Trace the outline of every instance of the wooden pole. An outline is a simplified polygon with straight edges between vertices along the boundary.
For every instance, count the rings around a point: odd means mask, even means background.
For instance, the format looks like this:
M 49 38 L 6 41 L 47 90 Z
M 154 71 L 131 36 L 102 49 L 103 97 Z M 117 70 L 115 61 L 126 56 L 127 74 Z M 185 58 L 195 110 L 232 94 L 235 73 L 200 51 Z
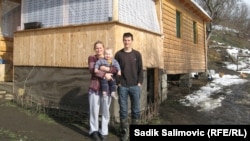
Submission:
M 118 0 L 113 0 L 113 17 L 109 17 L 112 18 L 109 20 L 114 21 L 118 21 L 119 20 L 118 17 L 118 11 L 119 13 L 118 8 Z
M 2 31 L 2 18 L 0 18 L 0 36 L 3 36 Z M 0 17 L 2 17 L 2 6 L 3 8 L 2 4 L 2 0 L 0 0 Z
M 235 71 L 238 71 L 238 58 L 239 56 L 237 54 L 237 70 Z

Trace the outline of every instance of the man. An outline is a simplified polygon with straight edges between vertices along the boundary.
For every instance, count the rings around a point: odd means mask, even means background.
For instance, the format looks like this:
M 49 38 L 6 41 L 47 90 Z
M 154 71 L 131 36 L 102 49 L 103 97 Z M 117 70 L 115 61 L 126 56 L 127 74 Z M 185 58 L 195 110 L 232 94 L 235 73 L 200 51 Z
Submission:
M 122 141 L 126 141 L 128 139 L 129 135 L 129 131 L 128 126 L 129 128 L 128 117 L 128 97 L 130 97 L 131 103 L 131 114 L 132 124 L 138 124 L 140 119 L 140 93 L 141 89 L 140 87 L 143 81 L 143 67 L 142 58 L 140 52 L 132 48 L 133 39 L 133 35 L 130 33 L 124 33 L 123 36 L 123 41 L 124 47 L 115 54 L 115 59 L 119 62 L 121 69 L 122 75 L 118 78 L 117 82 L 118 86 L 119 102 L 120 111 L 119 112 L 120 116 L 121 138 Z

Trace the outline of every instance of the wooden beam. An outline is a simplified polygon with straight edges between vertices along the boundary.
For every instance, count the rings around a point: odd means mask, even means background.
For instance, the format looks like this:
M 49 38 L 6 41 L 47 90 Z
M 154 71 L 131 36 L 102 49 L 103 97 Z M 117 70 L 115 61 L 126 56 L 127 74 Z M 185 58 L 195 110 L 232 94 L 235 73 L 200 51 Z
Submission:
M 118 17 L 118 11 L 119 13 L 118 6 L 118 0 L 113 0 L 113 17 L 109 17 L 113 19 L 109 19 L 109 20 L 114 21 L 118 21 L 119 20 Z
M 9 1 L 17 3 L 21 3 L 21 0 L 7 0 Z
M 0 14 L 1 18 L 3 13 L 2 11 L 3 7 L 2 9 L 2 0 L 0 0 L 0 8 L 1 6 L 0 10 Z M 2 18 L 0 20 L 0 36 L 2 36 L 3 35 L 1 31 L 2 31 Z

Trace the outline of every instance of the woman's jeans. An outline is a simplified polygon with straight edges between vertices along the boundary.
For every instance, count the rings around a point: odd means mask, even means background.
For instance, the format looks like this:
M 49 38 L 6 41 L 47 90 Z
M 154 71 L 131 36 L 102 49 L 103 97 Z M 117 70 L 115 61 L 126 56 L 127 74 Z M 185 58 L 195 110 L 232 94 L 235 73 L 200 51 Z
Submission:
M 119 86 L 118 89 L 119 101 L 120 111 L 120 119 L 123 120 L 128 119 L 128 97 L 130 97 L 131 105 L 131 115 L 132 119 L 140 119 L 140 87 L 138 86 L 133 86 L 129 87 Z

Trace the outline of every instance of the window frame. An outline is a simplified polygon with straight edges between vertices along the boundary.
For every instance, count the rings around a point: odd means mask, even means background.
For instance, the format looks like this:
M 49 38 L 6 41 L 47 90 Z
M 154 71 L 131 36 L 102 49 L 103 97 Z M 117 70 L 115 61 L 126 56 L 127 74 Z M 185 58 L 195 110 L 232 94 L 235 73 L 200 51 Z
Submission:
M 181 12 L 177 10 L 176 11 L 176 36 L 177 38 L 181 38 Z
M 196 21 L 193 21 L 193 43 L 196 44 L 198 43 L 198 36 L 197 23 Z

